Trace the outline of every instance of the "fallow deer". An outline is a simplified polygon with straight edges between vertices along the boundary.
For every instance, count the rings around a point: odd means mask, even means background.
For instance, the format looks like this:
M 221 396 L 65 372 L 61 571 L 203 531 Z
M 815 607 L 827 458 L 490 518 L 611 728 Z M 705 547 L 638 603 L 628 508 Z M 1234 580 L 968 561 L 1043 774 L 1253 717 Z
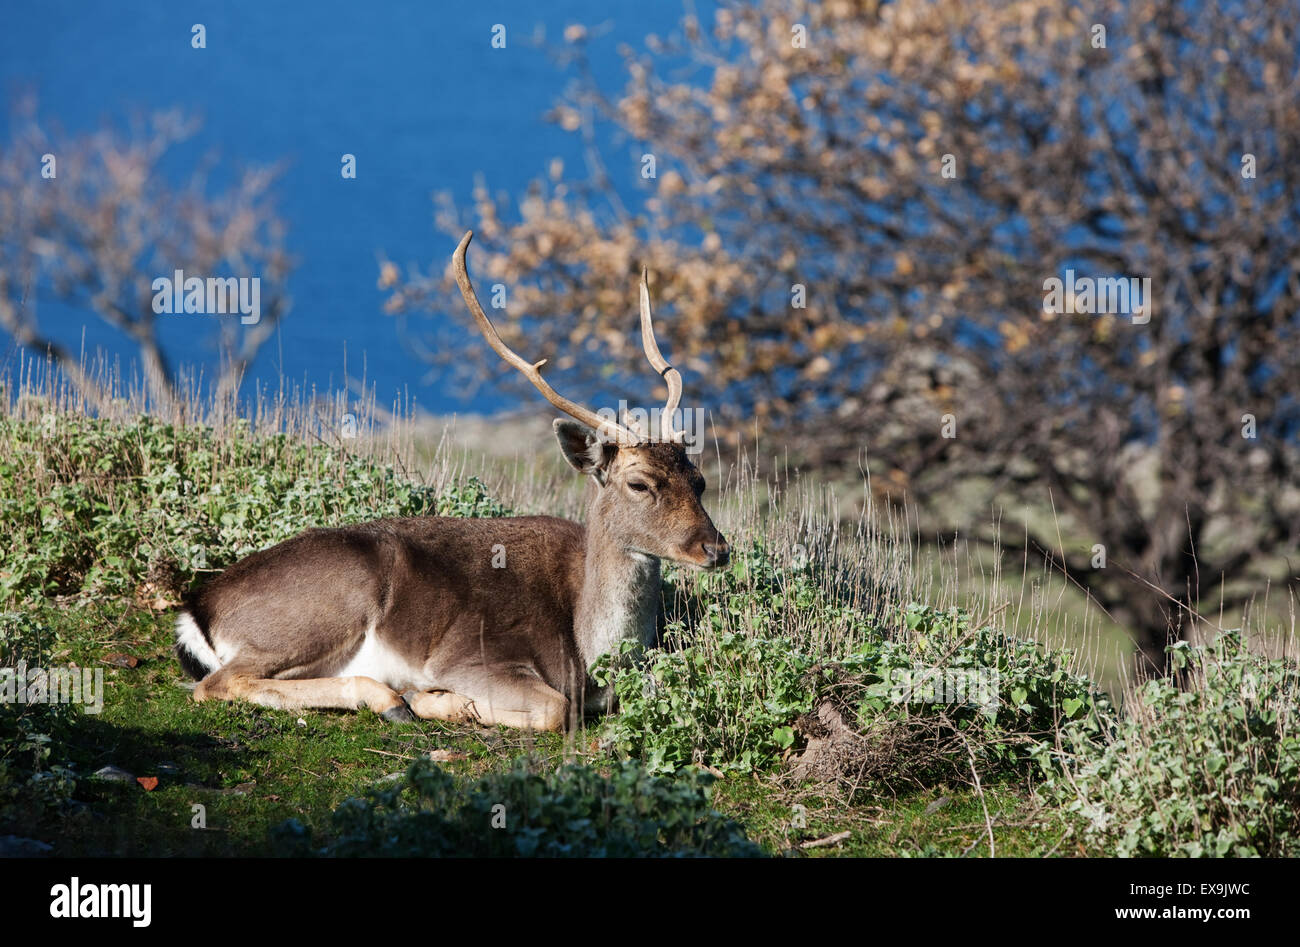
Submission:
M 583 709 L 600 708 L 607 698 L 587 675 L 593 661 L 627 641 L 647 642 L 655 635 L 662 558 L 706 569 L 727 564 L 729 547 L 700 503 L 706 482 L 688 457 L 673 419 L 682 394 L 681 376 L 662 356 L 655 339 L 645 272 L 640 283 L 641 333 L 646 356 L 668 387 L 656 437 L 561 397 L 539 374 L 545 360 L 532 364 L 507 347 L 481 307 L 464 262 L 472 232 L 467 232 L 453 255 L 454 270 L 462 296 L 482 335 L 499 356 L 529 379 L 551 404 L 570 417 L 553 424 L 565 460 L 593 481 L 585 525 L 554 517 L 472 518 L 426 517 L 378 520 L 355 526 L 314 529 L 238 561 L 191 598 L 176 622 L 176 649 L 183 668 L 198 680 L 193 699 L 242 699 L 281 709 L 367 707 L 394 722 L 422 718 L 555 730 L 575 723 Z

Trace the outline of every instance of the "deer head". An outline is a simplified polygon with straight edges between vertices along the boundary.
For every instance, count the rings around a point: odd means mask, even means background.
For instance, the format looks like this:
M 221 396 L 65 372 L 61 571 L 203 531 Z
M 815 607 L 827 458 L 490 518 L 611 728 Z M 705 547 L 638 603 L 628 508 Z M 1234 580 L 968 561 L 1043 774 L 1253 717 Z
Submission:
M 558 419 L 553 424 L 564 457 L 577 471 L 591 476 L 598 489 L 590 509 L 588 528 L 594 542 L 610 542 L 629 555 L 668 559 L 706 569 L 727 565 L 730 547 L 700 503 L 706 482 L 685 451 L 684 434 L 674 428 L 673 419 L 682 395 L 681 376 L 661 354 L 654 335 L 646 270 L 642 271 L 640 290 L 641 334 L 646 358 L 667 384 L 668 399 L 661 413 L 657 437 L 624 419 L 623 424 L 561 396 L 540 375 L 545 359 L 532 364 L 505 345 L 478 301 L 466 268 L 466 252 L 473 235 L 469 230 L 462 239 L 453 256 L 455 277 L 465 302 L 483 336 L 498 355 L 527 378 L 550 403 L 574 420 Z

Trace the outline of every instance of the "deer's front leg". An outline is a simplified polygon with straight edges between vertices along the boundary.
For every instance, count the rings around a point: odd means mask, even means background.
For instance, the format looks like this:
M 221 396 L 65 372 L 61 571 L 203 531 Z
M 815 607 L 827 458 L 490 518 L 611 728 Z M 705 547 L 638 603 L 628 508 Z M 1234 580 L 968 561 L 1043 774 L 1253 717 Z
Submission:
M 475 709 L 473 700 L 460 694 L 449 691 L 420 691 L 410 690 L 401 695 L 416 717 L 457 723 L 466 722 L 480 722 L 480 718 Z
M 403 697 L 417 717 L 455 722 L 478 722 L 486 726 L 501 725 L 537 731 L 559 731 L 564 729 L 568 718 L 569 700 L 535 675 L 521 671 L 516 667 L 494 668 L 477 668 L 459 678 L 453 691 L 407 692 Z

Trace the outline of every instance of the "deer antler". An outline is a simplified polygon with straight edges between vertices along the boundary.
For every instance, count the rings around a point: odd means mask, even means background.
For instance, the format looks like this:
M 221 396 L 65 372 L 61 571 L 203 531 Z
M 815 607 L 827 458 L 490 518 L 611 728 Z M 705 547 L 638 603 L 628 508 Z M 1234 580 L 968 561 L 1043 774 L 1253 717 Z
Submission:
M 644 351 L 649 362 L 664 379 L 668 388 L 668 398 L 660 417 L 660 436 L 666 442 L 679 442 L 684 439 L 685 433 L 674 430 L 673 419 L 682 395 L 682 383 L 680 373 L 670 365 L 659 350 L 654 334 L 648 285 L 647 270 L 643 267 L 639 296 L 642 339 Z
M 601 416 L 595 412 L 560 395 L 541 376 L 540 369 L 546 363 L 546 359 L 533 363 L 528 362 L 508 347 L 502 340 L 479 303 L 468 274 L 465 260 L 467 248 L 473 237 L 472 229 L 464 235 L 453 256 L 454 271 L 459 288 L 466 304 L 487 342 L 500 357 L 526 377 L 543 395 L 556 408 L 595 430 L 606 434 L 619 444 L 633 446 L 644 442 L 644 438 L 622 425 Z

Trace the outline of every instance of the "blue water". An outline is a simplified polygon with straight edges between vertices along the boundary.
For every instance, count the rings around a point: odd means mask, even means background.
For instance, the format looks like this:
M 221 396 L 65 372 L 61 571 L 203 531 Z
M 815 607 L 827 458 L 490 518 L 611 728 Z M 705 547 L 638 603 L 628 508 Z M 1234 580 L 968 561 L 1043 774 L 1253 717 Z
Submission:
M 572 79 L 531 39 L 541 34 L 550 46 L 561 46 L 564 27 L 575 22 L 607 30 L 588 45 L 595 75 L 607 90 L 622 87 L 620 43 L 643 51 L 645 35 L 672 33 L 684 10 L 680 3 L 577 0 L 462 2 L 363 2 L 320 0 L 295 5 L 264 0 L 65 2 L 3 0 L 0 15 L 0 92 L 6 97 L 1 142 L 8 136 L 12 92 L 34 92 L 43 121 L 75 135 L 161 108 L 182 108 L 205 122 L 196 138 L 177 156 L 181 166 L 215 152 L 227 171 L 251 164 L 284 163 L 275 191 L 297 266 L 288 285 L 294 307 L 253 368 L 262 382 L 338 386 L 344 374 L 367 377 L 382 403 L 404 390 L 430 411 L 466 410 L 467 405 L 403 345 L 395 319 L 383 314 L 376 259 L 381 252 L 400 265 L 443 266 L 456 241 L 434 229 L 432 193 L 447 190 L 466 208 L 477 174 L 493 189 L 517 197 L 558 156 L 574 174 L 582 168 L 580 141 L 543 119 Z M 48 333 L 76 350 L 82 342 L 128 359 L 134 349 L 92 315 L 43 304 L 42 322 Z M 175 362 L 216 366 L 211 324 L 192 318 L 165 321 L 165 348 Z M 347 181 L 339 175 L 342 154 L 356 154 L 358 177 Z M 507 26 L 507 49 L 492 49 L 491 30 L 497 22 Z M 206 25 L 207 49 L 191 49 L 191 26 Z M 634 166 L 629 144 L 610 158 Z M 15 348 L 6 340 L 0 351 L 11 362 Z

